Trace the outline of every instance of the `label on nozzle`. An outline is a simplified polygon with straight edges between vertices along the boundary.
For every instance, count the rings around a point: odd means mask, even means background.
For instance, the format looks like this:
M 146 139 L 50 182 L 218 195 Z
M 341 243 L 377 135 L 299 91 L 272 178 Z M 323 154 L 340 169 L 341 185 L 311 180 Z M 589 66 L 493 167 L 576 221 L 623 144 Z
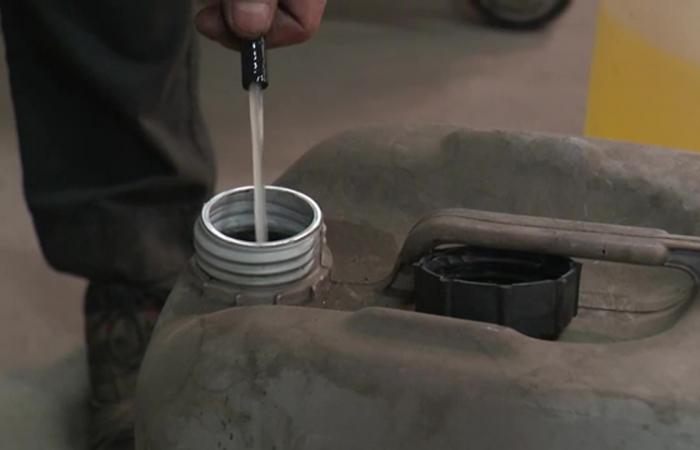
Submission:
M 254 40 L 246 40 L 242 41 L 241 50 L 241 58 L 242 82 L 244 89 L 248 90 L 251 84 L 257 84 L 264 90 L 268 85 L 267 68 L 265 44 L 264 37 Z

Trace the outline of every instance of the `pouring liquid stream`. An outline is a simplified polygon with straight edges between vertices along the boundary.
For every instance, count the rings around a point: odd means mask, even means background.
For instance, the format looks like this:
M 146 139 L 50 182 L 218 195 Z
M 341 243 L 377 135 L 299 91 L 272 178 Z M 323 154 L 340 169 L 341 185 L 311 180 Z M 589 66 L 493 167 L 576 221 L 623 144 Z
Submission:
M 254 192 L 254 214 L 255 236 L 256 242 L 261 243 L 268 241 L 268 222 L 267 217 L 265 188 L 263 176 L 262 165 L 264 142 L 264 115 L 263 90 L 259 84 L 253 83 L 249 88 L 249 99 L 252 145 L 253 170 Z

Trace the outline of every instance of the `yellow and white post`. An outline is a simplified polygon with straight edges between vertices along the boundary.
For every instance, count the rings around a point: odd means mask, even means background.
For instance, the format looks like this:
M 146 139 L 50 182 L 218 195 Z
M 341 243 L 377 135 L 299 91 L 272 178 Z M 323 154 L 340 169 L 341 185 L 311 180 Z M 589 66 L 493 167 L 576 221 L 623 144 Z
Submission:
M 586 135 L 689 150 L 700 151 L 700 0 L 601 0 L 589 98 Z

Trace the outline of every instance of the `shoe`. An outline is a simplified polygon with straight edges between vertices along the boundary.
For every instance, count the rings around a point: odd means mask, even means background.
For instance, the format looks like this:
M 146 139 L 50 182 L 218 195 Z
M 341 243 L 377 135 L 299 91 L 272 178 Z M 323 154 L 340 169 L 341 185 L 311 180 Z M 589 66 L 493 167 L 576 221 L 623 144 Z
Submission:
M 154 326 L 169 292 L 162 289 L 149 290 L 139 286 L 92 283 L 88 287 L 85 299 L 85 320 L 90 384 L 91 388 L 91 405 L 89 431 L 89 449 L 94 450 L 125 450 L 134 448 L 134 415 L 133 400 L 139 369 Z

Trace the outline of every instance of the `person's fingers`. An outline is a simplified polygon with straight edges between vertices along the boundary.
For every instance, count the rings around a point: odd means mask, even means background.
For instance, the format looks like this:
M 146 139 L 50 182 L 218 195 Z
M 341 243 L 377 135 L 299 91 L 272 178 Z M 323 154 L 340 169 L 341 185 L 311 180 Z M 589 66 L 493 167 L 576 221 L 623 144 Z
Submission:
M 207 6 L 202 9 L 197 15 L 195 19 L 195 23 L 198 31 L 204 36 L 229 48 L 237 48 L 239 43 L 226 24 L 223 14 L 220 0 L 214 0 Z
M 279 6 L 272 26 L 266 37 L 266 44 L 270 47 L 276 47 L 295 44 L 303 42 L 307 40 L 314 35 L 319 28 L 325 6 L 325 0 L 309 0 L 305 1 L 291 0 L 280 0 Z
M 277 0 L 222 0 L 224 19 L 231 31 L 240 38 L 247 39 L 255 39 L 267 34 L 272 26 L 277 8 Z
M 267 46 L 271 48 L 299 43 L 308 40 L 319 28 L 326 2 L 325 0 L 213 0 L 210 4 L 199 12 L 196 18 L 196 24 L 199 31 L 205 36 L 230 48 L 239 48 L 239 39 L 253 39 L 265 35 Z
M 286 12 L 299 24 L 306 34 L 307 38 L 312 36 L 319 28 L 324 12 L 326 5 L 326 0 L 307 0 L 303 1 L 293 0 L 280 0 L 280 9 Z

